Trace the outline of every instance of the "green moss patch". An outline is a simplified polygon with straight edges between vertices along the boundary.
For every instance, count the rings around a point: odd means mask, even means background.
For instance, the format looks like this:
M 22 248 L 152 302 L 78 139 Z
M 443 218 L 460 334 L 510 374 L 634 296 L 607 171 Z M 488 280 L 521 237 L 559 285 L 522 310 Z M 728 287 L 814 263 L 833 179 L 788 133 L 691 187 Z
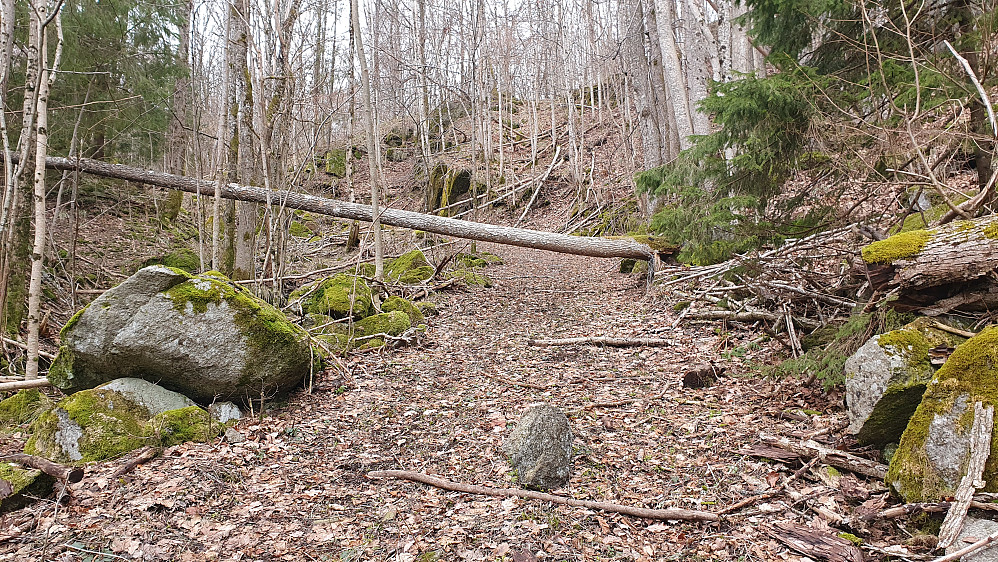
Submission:
M 425 321 L 425 317 L 418 307 L 409 300 L 393 295 L 383 302 L 381 308 L 383 312 L 401 311 L 407 314 L 413 323 L 421 323 Z
M 429 264 L 421 250 L 414 249 L 391 261 L 386 265 L 384 273 L 385 280 L 405 284 L 418 284 L 430 279 L 434 273 L 434 268 Z
M 368 316 L 374 311 L 371 290 L 367 283 L 361 278 L 345 274 L 339 274 L 333 277 L 325 279 L 301 288 L 292 293 L 289 299 L 293 302 L 300 299 L 302 310 L 307 313 L 322 314 L 337 318 L 345 318 L 349 316 L 358 319 Z
M 39 470 L 22 468 L 6 463 L 0 463 L 0 479 L 9 485 L 10 490 L 0 498 L 0 513 L 4 513 L 21 508 L 33 502 L 35 498 L 43 498 L 48 496 L 53 490 L 55 479 Z
M 457 264 L 466 269 L 482 268 L 503 263 L 502 259 L 497 255 L 486 252 L 482 252 L 477 254 L 471 253 L 459 253 L 454 255 L 453 263 Z
M 884 240 L 875 242 L 862 248 L 862 257 L 867 264 L 886 264 L 900 259 L 904 259 L 915 256 L 922 251 L 935 234 L 933 230 L 914 230 L 907 232 L 899 233 Z
M 483 274 L 478 273 L 472 270 L 464 269 L 456 269 L 446 273 L 445 276 L 448 279 L 458 279 L 467 285 L 471 285 L 485 287 L 487 288 L 493 286 L 490 278 Z
M 219 436 L 224 429 L 224 425 L 213 420 L 209 412 L 197 406 L 189 407 L 167 411 L 155 416 L 147 423 L 146 430 L 147 434 L 155 438 L 162 446 L 166 447 L 190 441 L 204 442 Z
M 51 401 L 37 389 L 22 389 L 12 396 L 0 402 L 0 428 L 5 429 L 16 427 L 22 424 L 31 422 L 51 407 Z
M 162 256 L 148 259 L 142 263 L 142 267 L 154 265 L 162 265 L 174 269 L 182 270 L 188 273 L 195 273 L 199 271 L 201 266 L 199 255 L 188 248 L 181 248 L 172 251 Z

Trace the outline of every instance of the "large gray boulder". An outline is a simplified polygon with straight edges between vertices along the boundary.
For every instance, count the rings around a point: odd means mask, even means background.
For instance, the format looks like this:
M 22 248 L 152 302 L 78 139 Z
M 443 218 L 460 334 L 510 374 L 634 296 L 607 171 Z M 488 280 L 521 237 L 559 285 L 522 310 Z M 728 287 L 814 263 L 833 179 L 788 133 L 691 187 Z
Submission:
M 980 401 L 985 405 L 998 406 L 998 327 L 989 327 L 958 347 L 934 376 L 914 414 L 909 421 L 896 451 L 891 459 L 886 479 L 887 484 L 908 503 L 931 501 L 954 495 L 969 459 L 970 433 L 973 423 L 975 402 Z M 985 492 L 998 492 L 998 464 L 988 461 L 982 478 Z M 989 459 L 998 459 L 998 441 L 993 440 Z
M 151 266 L 142 269 L 118 286 L 106 292 L 68 322 L 61 334 L 61 348 L 48 376 L 54 385 L 67 392 L 93 388 L 107 381 L 127 377 L 149 380 L 206 404 L 218 398 L 236 398 L 287 393 L 302 381 L 309 371 L 312 360 L 306 332 L 292 323 L 278 310 L 214 272 L 197 276 L 161 266 Z
M 511 434 L 503 444 L 503 450 L 510 458 L 512 465 L 517 472 L 518 481 L 523 487 L 542 490 L 550 490 L 562 487 L 568 482 L 571 470 L 571 460 L 573 436 L 569 421 L 565 414 L 550 404 L 543 403 L 534 405 L 523 415 Z
M 883 447 L 898 440 L 919 403 L 935 371 L 930 362 L 929 350 L 938 347 L 955 347 L 965 340 L 936 328 L 931 319 L 921 318 L 900 329 L 874 336 L 845 362 L 846 409 L 850 422 L 849 431 L 862 443 Z

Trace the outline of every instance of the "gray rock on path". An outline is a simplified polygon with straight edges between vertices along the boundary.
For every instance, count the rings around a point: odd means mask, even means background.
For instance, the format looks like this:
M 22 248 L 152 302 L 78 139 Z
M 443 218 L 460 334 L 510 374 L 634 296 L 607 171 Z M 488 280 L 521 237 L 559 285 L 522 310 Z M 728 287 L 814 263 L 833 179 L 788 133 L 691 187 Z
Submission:
M 95 387 L 107 381 L 125 377 L 142 378 L 182 393 L 204 405 L 220 398 L 241 399 L 250 396 L 286 394 L 301 382 L 308 373 L 312 359 L 306 332 L 286 319 L 283 313 L 216 273 L 194 276 L 162 266 L 151 266 L 142 269 L 121 284 L 106 292 L 68 322 L 61 333 L 62 345 L 49 374 L 49 380 L 63 391 L 72 392 Z
M 977 519 L 967 516 L 957 539 L 945 549 L 945 554 L 949 555 L 970 545 L 998 531 L 998 522 L 984 519 Z M 998 562 L 998 547 L 993 544 L 961 557 L 961 562 Z
M 573 434 L 567 416 L 557 408 L 549 404 L 542 403 L 531 406 L 523 415 L 513 431 L 503 444 L 503 450 L 510 458 L 511 464 L 517 472 L 519 483 L 522 487 L 543 490 L 551 490 L 566 486 L 571 472 L 571 465 Z

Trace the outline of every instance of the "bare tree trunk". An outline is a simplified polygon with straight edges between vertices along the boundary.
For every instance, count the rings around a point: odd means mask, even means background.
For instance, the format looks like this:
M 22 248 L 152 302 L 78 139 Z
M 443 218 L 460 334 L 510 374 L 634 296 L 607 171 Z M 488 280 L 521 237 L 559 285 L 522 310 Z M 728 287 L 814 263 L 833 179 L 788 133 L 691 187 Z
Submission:
M 370 175 L 373 222 L 375 254 L 375 278 L 379 280 L 383 278 L 383 248 L 380 213 L 380 169 L 378 140 L 375 136 L 375 131 L 370 79 L 360 31 L 359 12 L 357 0 L 351 0 L 352 12 L 352 26 L 354 34 L 354 46 L 360 68 L 362 97 L 365 107 L 365 123 L 367 140 Z
M 31 256 L 31 266 L 28 290 L 27 343 L 27 354 L 25 368 L 25 379 L 33 379 L 38 377 L 39 365 L 39 332 L 41 317 L 42 278 L 47 237 L 46 233 L 47 217 L 45 176 L 48 135 L 48 96 L 55 79 L 62 48 L 62 27 L 59 6 L 56 7 L 57 12 L 51 16 L 56 23 L 57 35 L 57 43 L 53 62 L 49 68 L 48 61 L 48 51 L 47 26 L 50 17 L 49 13 L 48 0 L 34 0 L 32 8 L 37 14 L 37 20 L 39 44 L 39 87 L 37 95 L 35 126 L 35 152 L 33 194 L 34 216 L 34 241 Z
M 235 80 L 235 90 L 239 93 L 237 130 L 238 148 L 236 152 L 235 181 L 254 185 L 259 180 L 256 145 L 253 125 L 254 115 L 253 89 L 248 65 L 250 28 L 248 24 L 251 18 L 252 2 L 248 0 L 233 0 L 238 2 L 239 18 L 238 42 L 236 43 L 237 59 L 236 73 L 232 76 Z M 232 250 L 232 270 L 223 270 L 235 280 L 252 279 L 255 274 L 255 239 L 258 215 L 257 203 L 240 202 L 236 209 Z
M 663 70 L 665 77 L 667 89 L 676 123 L 676 128 L 679 139 L 680 149 L 684 150 L 692 145 L 690 138 L 695 132 L 693 120 L 693 109 L 690 104 L 683 63 L 673 27 L 677 21 L 674 0 L 655 0 L 656 10 L 658 17 L 658 28 L 660 45 L 663 57 Z
M 186 168 L 190 101 L 190 67 L 189 62 L 192 0 L 186 0 L 183 4 L 183 24 L 180 28 L 177 56 L 177 63 L 182 72 L 175 82 L 172 103 L 172 113 L 167 132 L 167 150 L 166 171 L 184 175 L 188 172 Z M 181 209 L 183 202 L 183 191 L 170 191 L 160 214 L 161 219 L 167 221 L 175 220 Z
M 624 4 L 625 32 L 623 54 L 625 58 L 623 62 L 630 80 L 631 89 L 634 95 L 634 103 L 642 147 L 642 160 L 644 168 L 653 168 L 661 165 L 663 152 L 662 142 L 663 138 L 658 120 L 659 115 L 654 102 L 650 76 L 652 69 L 646 56 L 643 38 L 645 33 L 643 12 L 640 0 L 629 0 Z

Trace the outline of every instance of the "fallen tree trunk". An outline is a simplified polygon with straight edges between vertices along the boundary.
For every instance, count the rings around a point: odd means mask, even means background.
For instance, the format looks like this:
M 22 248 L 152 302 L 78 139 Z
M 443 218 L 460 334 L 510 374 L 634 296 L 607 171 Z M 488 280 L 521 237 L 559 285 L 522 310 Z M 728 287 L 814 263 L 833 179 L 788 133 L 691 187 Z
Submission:
M 14 462 L 26 466 L 37 469 L 53 477 L 65 482 L 72 483 L 76 483 L 82 480 L 84 476 L 84 469 L 79 467 L 71 467 L 58 464 L 41 457 L 20 453 L 16 453 L 0 457 L 0 462 Z
M 630 239 L 591 238 L 487 224 L 394 209 L 384 209 L 378 216 L 383 224 L 467 239 L 546 250 L 562 253 L 598 257 L 613 257 L 649 260 L 655 255 L 649 246 Z M 371 206 L 346 202 L 293 192 L 278 192 L 256 187 L 231 183 L 221 187 L 221 196 L 228 199 L 254 202 L 311 212 L 345 219 L 373 222 Z M 59 170 L 70 170 L 110 178 L 136 182 L 208 196 L 214 194 L 215 182 L 87 159 L 71 159 L 56 157 L 47 157 L 46 167 Z
M 965 311 L 992 310 L 998 303 L 998 283 L 995 283 L 993 273 L 998 270 L 998 215 L 988 215 L 974 220 L 954 222 L 937 228 L 900 233 L 864 247 L 861 254 L 866 269 L 862 273 L 878 291 L 895 293 L 898 298 L 890 304 L 898 310 L 918 310 L 924 315 L 935 316 L 959 309 Z

